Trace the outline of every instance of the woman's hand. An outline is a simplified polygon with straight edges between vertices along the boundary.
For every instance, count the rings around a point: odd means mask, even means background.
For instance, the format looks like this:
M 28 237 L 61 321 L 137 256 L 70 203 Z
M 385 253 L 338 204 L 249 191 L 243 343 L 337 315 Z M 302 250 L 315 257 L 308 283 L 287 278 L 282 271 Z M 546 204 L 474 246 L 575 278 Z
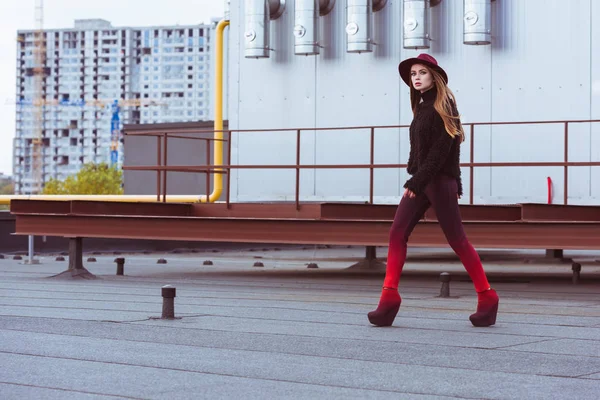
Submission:
M 405 189 L 403 197 L 407 197 L 412 198 L 416 197 L 415 193 L 410 190 L 408 189 L 409 188 Z

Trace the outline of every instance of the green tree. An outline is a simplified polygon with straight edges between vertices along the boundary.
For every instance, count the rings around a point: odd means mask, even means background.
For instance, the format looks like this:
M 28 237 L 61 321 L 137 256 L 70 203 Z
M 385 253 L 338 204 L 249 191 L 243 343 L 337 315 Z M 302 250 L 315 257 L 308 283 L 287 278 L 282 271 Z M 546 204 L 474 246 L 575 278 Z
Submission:
M 11 181 L 5 180 L 7 181 L 1 181 L 0 184 L 0 195 L 10 195 L 14 194 L 14 185 Z
M 104 194 L 108 195 L 117 194 L 123 194 L 122 183 L 122 171 L 110 166 L 105 163 L 97 164 L 89 163 L 84 165 L 80 171 L 74 176 L 69 176 L 63 181 L 52 179 L 45 184 L 42 194 L 64 194 L 99 195 Z

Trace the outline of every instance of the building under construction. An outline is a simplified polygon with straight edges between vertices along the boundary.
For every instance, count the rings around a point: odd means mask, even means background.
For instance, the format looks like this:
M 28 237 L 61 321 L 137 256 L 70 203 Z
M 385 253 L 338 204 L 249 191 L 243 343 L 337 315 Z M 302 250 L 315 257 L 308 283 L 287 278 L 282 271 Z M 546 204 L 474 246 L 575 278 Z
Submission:
M 215 27 L 208 24 L 188 26 L 166 26 L 137 28 L 112 26 L 110 22 L 103 20 L 76 20 L 73 28 L 44 30 L 38 39 L 36 30 L 18 31 L 16 132 L 14 142 L 14 163 L 15 193 L 20 194 L 38 193 L 41 186 L 51 178 L 63 179 L 79 170 L 85 162 L 104 162 L 123 165 L 123 140 L 119 132 L 123 123 L 154 123 L 210 120 L 212 116 L 211 83 L 214 78 L 211 73 L 211 32 Z M 114 101 L 119 101 L 120 110 L 113 110 Z M 44 53 L 36 60 L 36 50 Z M 40 140 L 39 149 L 35 145 L 35 140 Z M 35 87 L 39 77 L 41 88 Z

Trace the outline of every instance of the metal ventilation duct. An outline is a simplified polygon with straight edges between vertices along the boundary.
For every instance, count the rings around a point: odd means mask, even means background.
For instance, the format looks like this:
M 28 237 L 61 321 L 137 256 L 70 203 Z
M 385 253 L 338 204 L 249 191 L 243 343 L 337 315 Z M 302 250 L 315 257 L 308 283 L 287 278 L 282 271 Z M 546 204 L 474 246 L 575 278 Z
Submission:
M 463 43 L 469 45 L 486 45 L 491 43 L 491 0 L 464 0 L 464 13 L 463 26 L 464 34 Z
M 335 4 L 335 0 L 295 0 L 295 23 L 294 27 L 295 47 L 295 54 L 300 55 L 312 55 L 319 54 L 319 28 L 318 15 L 323 16 L 328 14 L 333 8 Z
M 404 38 L 404 42 L 403 47 L 409 49 L 428 49 L 430 46 L 430 35 L 429 31 L 430 27 L 429 21 L 430 9 L 430 0 L 404 0 L 403 7 L 404 22 L 403 26 Z
M 385 7 L 387 0 L 347 0 L 347 23 L 346 27 L 347 41 L 347 52 L 351 53 L 372 52 L 374 43 L 373 38 L 373 12 L 379 11 Z
M 270 50 L 270 21 L 279 18 L 283 13 L 285 9 L 285 0 L 245 0 L 244 6 L 245 12 L 245 58 L 268 58 Z

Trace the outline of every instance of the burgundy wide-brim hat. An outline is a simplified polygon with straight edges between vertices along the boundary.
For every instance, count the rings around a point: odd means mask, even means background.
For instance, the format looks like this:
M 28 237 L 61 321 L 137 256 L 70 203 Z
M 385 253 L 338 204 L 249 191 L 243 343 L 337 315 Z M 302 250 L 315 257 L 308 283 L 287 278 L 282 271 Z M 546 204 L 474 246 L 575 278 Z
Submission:
M 435 70 L 440 73 L 447 84 L 448 82 L 448 77 L 446 73 L 438 64 L 436 59 L 430 55 L 423 53 L 415 57 L 407 59 L 401 62 L 398 67 L 399 73 L 404 82 L 410 87 L 411 85 L 411 81 L 410 77 L 411 67 L 415 64 L 421 64 L 425 65 L 430 68 Z

